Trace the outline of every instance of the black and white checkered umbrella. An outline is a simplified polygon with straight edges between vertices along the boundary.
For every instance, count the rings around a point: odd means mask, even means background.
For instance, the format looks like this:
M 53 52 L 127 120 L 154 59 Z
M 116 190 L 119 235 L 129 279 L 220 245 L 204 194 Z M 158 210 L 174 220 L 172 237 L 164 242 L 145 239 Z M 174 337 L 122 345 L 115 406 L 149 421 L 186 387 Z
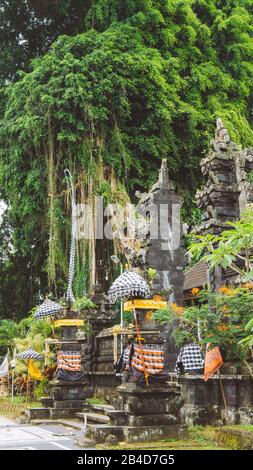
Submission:
M 125 300 L 137 298 L 150 298 L 150 289 L 148 284 L 139 274 L 130 271 L 126 271 L 117 278 L 114 282 L 110 288 L 108 292 L 108 296 L 110 303 L 114 303 L 118 300 Z
M 35 351 L 33 348 L 30 348 L 24 351 L 19 353 L 16 357 L 23 360 L 30 360 L 28 359 L 38 360 L 38 361 L 43 359 L 43 356 Z
M 49 316 L 54 315 L 61 312 L 64 308 L 64 307 L 60 305 L 55 302 L 51 301 L 50 299 L 46 299 L 37 309 L 35 313 L 35 319 L 41 319 L 41 318 Z

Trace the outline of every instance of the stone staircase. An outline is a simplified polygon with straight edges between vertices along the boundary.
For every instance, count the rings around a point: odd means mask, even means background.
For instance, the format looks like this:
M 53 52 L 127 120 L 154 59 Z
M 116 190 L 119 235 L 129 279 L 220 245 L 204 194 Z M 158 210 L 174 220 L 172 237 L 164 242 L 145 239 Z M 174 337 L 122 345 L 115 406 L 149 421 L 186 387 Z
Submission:
M 141 388 L 133 384 L 128 384 L 117 388 L 119 392 L 118 396 L 108 397 L 109 404 L 105 405 L 92 404 L 88 405 L 88 409 L 82 411 L 75 414 L 76 418 L 82 421 L 84 425 L 81 433 L 75 439 L 76 444 L 82 447 L 88 444 L 105 443 L 115 444 L 120 441 L 135 442 L 147 441 L 178 437 L 186 433 L 186 427 L 181 425 L 179 417 L 179 409 L 182 405 L 178 388 L 174 384 L 166 387 L 151 386 L 146 388 Z
M 91 404 L 88 411 L 80 412 L 76 413 L 76 417 L 84 422 L 86 416 L 88 426 L 89 425 L 95 424 L 108 425 L 122 425 L 126 424 L 127 420 L 127 414 L 120 409 L 116 409 L 111 405 L 99 404 L 101 405 L 95 404 Z

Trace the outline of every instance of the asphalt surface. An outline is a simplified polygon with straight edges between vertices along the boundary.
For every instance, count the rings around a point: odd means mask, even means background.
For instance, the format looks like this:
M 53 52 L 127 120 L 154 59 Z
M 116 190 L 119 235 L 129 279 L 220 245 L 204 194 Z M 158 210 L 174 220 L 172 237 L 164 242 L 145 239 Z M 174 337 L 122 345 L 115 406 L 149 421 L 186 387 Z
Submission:
M 81 449 L 74 444 L 74 437 L 77 432 L 76 430 L 68 426 L 57 424 L 41 424 L 39 425 L 21 424 L 6 418 L 0 416 L 0 450 L 79 450 Z

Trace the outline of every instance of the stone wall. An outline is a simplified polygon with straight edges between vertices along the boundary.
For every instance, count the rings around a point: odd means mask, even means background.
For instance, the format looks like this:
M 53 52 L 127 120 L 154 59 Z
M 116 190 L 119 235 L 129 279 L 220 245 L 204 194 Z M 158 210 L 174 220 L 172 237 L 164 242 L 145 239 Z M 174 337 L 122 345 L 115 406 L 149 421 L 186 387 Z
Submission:
M 245 374 L 221 374 L 220 377 L 216 375 L 211 378 L 205 383 L 202 376 L 181 376 L 180 381 L 182 389 L 182 397 L 184 404 L 180 411 L 181 422 L 188 425 L 192 425 L 197 424 L 201 425 L 244 424 L 253 424 L 253 396 L 252 377 Z M 223 389 L 226 405 L 223 398 L 222 387 Z

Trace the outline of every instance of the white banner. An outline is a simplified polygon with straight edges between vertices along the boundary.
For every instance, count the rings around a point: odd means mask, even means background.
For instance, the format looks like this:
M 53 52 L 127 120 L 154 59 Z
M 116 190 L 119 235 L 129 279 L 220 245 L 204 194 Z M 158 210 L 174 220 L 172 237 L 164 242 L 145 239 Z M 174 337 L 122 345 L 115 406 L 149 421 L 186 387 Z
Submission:
M 0 378 L 1 378 L 8 375 L 9 370 L 8 365 L 8 358 L 7 355 L 0 366 Z

